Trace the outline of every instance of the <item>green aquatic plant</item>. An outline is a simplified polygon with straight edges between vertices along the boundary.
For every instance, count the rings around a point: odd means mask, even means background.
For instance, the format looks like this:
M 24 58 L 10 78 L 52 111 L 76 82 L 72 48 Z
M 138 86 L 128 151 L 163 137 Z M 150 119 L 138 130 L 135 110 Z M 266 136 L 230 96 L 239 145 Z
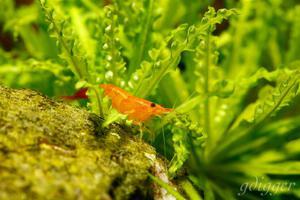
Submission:
M 148 121 L 142 129 L 146 132 L 153 135 L 152 140 L 146 135 L 145 139 L 155 147 L 159 153 L 169 160 L 168 172 L 169 177 L 177 181 L 178 189 L 150 175 L 152 180 L 178 198 L 201 199 L 257 199 L 272 195 L 279 199 L 299 197 L 300 191 L 298 178 L 300 174 L 299 123 L 300 112 L 299 103 L 300 60 L 299 52 L 299 3 L 293 0 L 285 1 L 281 0 L 201 1 L 166 0 L 158 1 L 152 0 L 106 1 L 96 0 L 60 1 L 41 0 L 28 6 L 16 6 L 12 0 L 4 0 L 0 8 L 0 26 L 14 44 L 9 52 L 0 48 L 0 79 L 6 86 L 32 88 L 54 97 L 70 95 L 81 87 L 89 88 L 87 101 L 73 102 L 104 118 L 103 126 L 107 127 L 113 123 L 125 124 L 135 133 L 139 131 L 122 115 L 113 109 L 108 99 L 98 85 L 102 83 L 110 83 L 124 89 L 138 97 L 148 99 L 174 109 L 173 112 Z M 261 188 L 253 186 L 253 190 L 246 187 L 262 179 Z M 274 186 L 284 182 L 292 184 L 293 189 L 285 185 L 279 190 Z

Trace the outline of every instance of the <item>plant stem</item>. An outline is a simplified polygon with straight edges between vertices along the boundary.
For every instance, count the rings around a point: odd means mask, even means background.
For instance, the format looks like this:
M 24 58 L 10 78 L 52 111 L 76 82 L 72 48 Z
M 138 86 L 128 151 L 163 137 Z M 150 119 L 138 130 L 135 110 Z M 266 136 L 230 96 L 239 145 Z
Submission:
M 103 109 L 101 103 L 101 98 L 99 93 L 97 89 L 93 86 L 91 87 L 94 92 L 95 92 L 97 100 L 97 105 L 98 103 L 100 117 L 104 118 Z
M 208 136 L 208 146 L 207 150 L 210 150 L 210 148 L 212 144 L 212 137 L 210 127 L 210 105 L 209 90 L 209 86 L 210 76 L 209 72 L 210 66 L 210 34 L 208 31 L 208 33 L 205 40 L 206 44 L 205 64 L 205 68 L 204 77 L 205 75 L 204 91 L 206 95 L 204 103 L 204 118 L 205 122 L 204 124 L 205 130 Z
M 148 173 L 148 175 L 150 178 L 151 179 L 157 184 L 166 190 L 168 194 L 170 194 L 174 197 L 179 200 L 185 200 L 185 198 L 174 188 L 170 185 L 159 178 L 155 176 L 151 175 L 153 174 Z

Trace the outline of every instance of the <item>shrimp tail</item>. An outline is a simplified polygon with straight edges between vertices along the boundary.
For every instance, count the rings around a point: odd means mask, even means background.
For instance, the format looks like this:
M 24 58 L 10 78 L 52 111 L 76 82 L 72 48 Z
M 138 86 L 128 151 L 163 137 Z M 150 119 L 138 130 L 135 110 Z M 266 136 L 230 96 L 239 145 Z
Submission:
M 82 88 L 80 89 L 76 92 L 76 93 L 71 96 L 63 96 L 61 97 L 62 99 L 71 101 L 81 99 L 86 99 L 88 98 L 87 94 L 87 90 L 89 89 L 85 88 Z

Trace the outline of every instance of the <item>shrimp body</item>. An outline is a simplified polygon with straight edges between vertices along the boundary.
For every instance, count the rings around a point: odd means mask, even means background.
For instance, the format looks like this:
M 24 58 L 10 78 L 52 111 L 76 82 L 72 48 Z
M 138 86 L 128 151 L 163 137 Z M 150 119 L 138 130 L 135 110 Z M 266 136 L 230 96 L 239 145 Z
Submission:
M 100 84 L 99 86 L 104 89 L 104 93 L 111 101 L 113 109 L 114 108 L 119 112 L 128 116 L 128 119 L 133 120 L 137 124 L 144 122 L 150 119 L 155 116 L 159 116 L 167 113 L 172 111 L 172 109 L 165 108 L 159 105 L 141 98 L 136 97 L 124 90 L 118 87 L 111 84 Z M 86 94 L 88 88 L 83 88 L 78 91 L 72 96 L 64 96 L 63 98 L 67 100 L 85 99 L 88 98 Z
M 172 109 L 165 108 L 159 105 L 141 98 L 136 97 L 118 87 L 115 86 L 111 84 L 101 84 L 100 87 L 104 89 L 105 95 L 109 97 L 112 103 L 112 107 L 116 109 L 119 112 L 128 116 L 129 119 L 134 121 L 136 123 L 140 123 L 148 120 L 155 116 L 159 116 L 161 115 L 172 111 Z

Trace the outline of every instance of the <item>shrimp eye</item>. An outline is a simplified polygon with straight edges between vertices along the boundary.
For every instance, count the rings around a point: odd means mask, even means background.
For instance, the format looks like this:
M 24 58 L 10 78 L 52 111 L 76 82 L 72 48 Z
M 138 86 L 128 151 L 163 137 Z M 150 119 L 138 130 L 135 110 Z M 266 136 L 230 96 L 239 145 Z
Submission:
M 155 103 L 150 103 L 152 104 L 149 106 L 154 107 L 157 105 Z

